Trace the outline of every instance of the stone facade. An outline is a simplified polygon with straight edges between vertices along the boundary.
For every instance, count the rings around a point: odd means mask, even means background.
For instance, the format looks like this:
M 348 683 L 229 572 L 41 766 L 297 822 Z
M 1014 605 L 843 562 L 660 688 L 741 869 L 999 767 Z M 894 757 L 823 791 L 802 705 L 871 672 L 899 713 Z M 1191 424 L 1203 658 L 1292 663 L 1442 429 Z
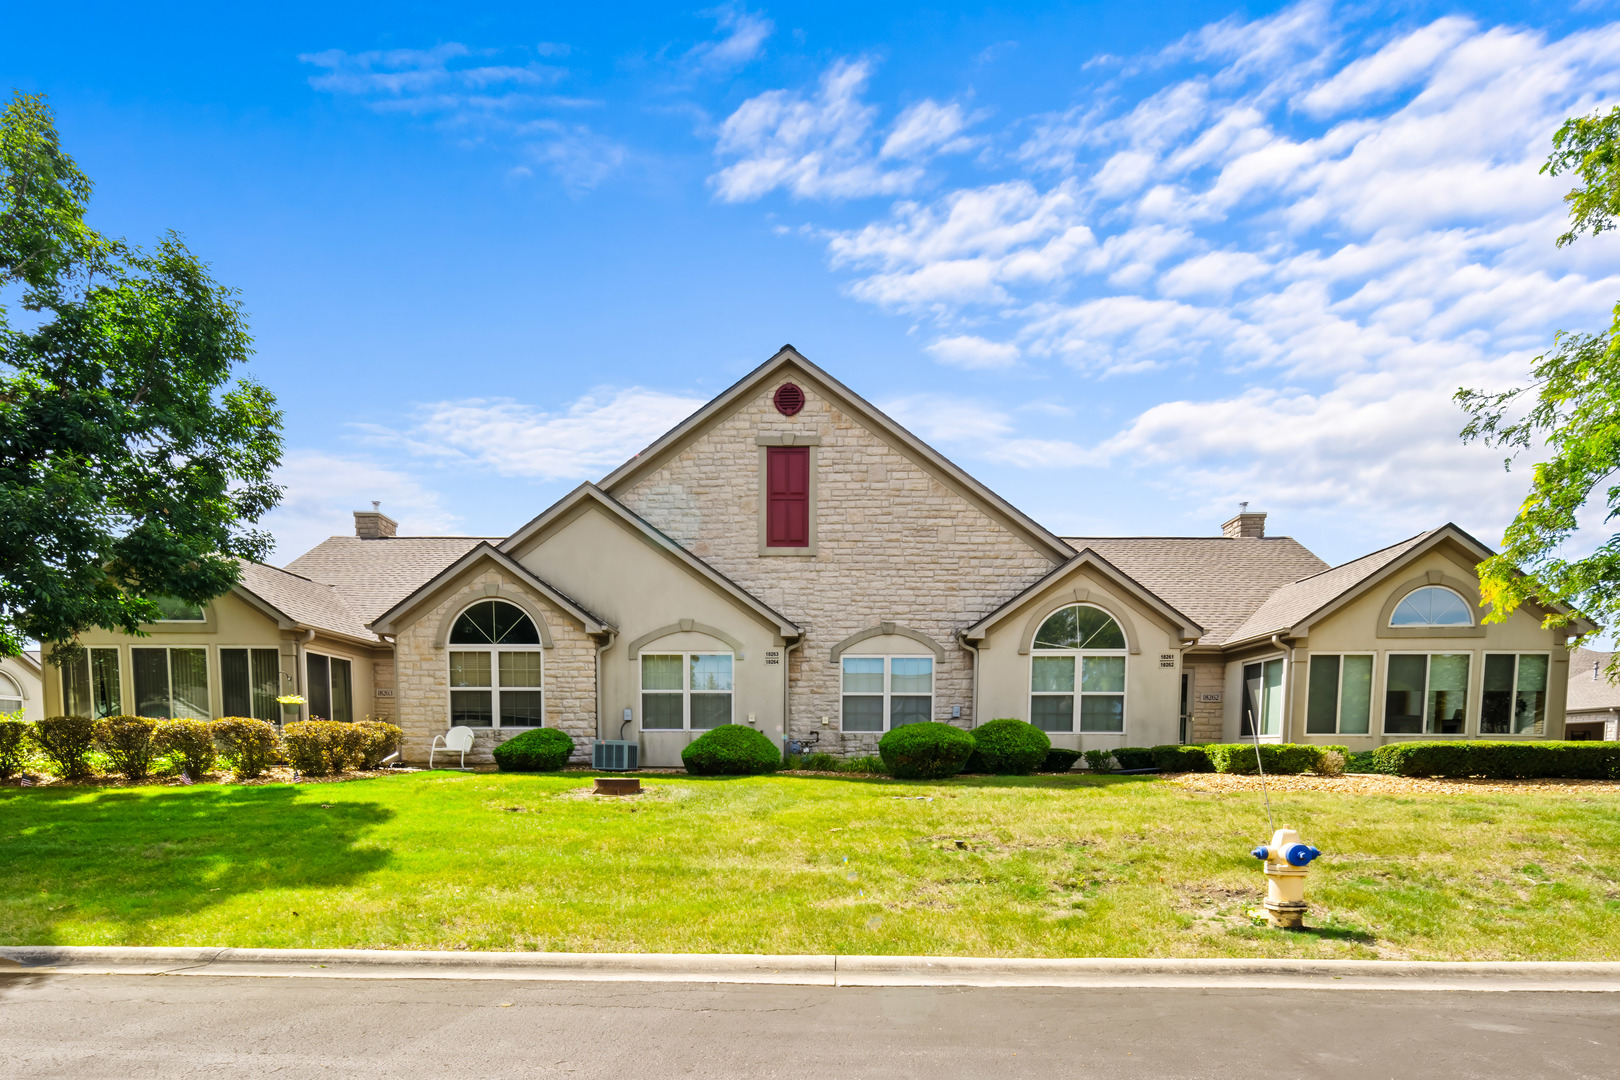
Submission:
M 1192 716 L 1191 729 L 1187 735 L 1190 743 L 1220 742 L 1224 739 L 1224 693 L 1226 664 L 1217 660 L 1203 663 L 1189 663 L 1186 669 L 1193 675 L 1191 708 Z M 1216 695 L 1214 701 L 1203 700 L 1206 694 Z
M 972 726 L 972 655 L 956 643 L 954 634 L 1051 571 L 1054 561 L 838 408 L 806 381 L 795 378 L 808 400 L 794 417 L 781 416 L 771 401 L 779 380 L 763 386 L 754 398 L 688 444 L 661 467 L 610 493 L 736 582 L 805 628 L 805 642 L 791 653 L 789 738 L 817 737 L 817 749 L 853 754 L 874 751 L 878 735 L 841 735 L 839 667 L 829 661 L 829 650 L 844 638 L 888 620 L 926 634 L 945 647 L 944 661 L 935 663 L 934 719 Z M 815 450 L 815 546 L 811 555 L 760 555 L 760 438 L 791 434 L 820 438 Z
M 441 624 L 449 615 L 483 596 L 484 585 L 503 585 L 521 592 L 544 613 L 553 646 L 543 650 L 544 726 L 560 728 L 576 741 L 575 762 L 588 762 L 596 725 L 596 645 L 578 621 L 544 597 L 536 594 L 511 575 L 492 569 L 469 575 L 435 605 L 418 612 L 396 638 L 394 671 L 398 720 L 404 735 L 403 759 L 413 762 L 427 762 L 434 735 L 443 735 L 448 728 L 449 672 L 446 648 L 434 646 Z M 467 755 L 468 764 L 492 764 L 494 746 L 526 729 L 487 729 L 478 731 L 474 750 Z
M 379 656 L 372 661 L 372 673 L 373 697 L 371 718 L 393 722 L 397 711 L 395 659 L 391 656 Z

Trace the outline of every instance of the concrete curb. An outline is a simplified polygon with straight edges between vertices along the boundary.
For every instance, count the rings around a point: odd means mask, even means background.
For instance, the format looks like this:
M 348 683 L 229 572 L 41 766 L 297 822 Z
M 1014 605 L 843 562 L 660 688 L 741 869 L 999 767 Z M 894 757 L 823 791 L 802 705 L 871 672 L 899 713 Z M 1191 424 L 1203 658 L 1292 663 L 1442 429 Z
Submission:
M 41 946 L 0 946 L 0 975 L 146 975 L 327 978 L 744 983 L 830 986 L 906 986 L 1311 989 L 1620 992 L 1620 962 L 1458 962 L 1262 959 L 1026 959 L 886 956 L 449 952 Z

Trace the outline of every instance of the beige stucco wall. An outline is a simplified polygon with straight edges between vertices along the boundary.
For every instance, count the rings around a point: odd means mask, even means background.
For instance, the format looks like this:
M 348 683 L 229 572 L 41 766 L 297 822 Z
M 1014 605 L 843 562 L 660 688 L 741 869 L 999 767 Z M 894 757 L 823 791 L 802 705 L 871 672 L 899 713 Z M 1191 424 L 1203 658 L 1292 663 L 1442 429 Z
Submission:
M 818 738 L 817 749 L 854 753 L 871 749 L 876 737 L 837 732 L 840 704 L 839 667 L 828 660 L 831 647 L 851 635 L 890 620 L 927 635 L 944 646 L 944 660 L 936 664 L 934 718 L 967 726 L 973 722 L 971 655 L 954 643 L 954 635 L 1050 571 L 1055 562 L 834 405 L 814 380 L 793 374 L 808 400 L 793 418 L 779 414 L 770 401 L 780 382 L 773 382 L 644 478 L 611 493 L 766 603 L 807 628 L 804 644 L 790 655 L 790 735 Z M 815 437 L 815 546 L 809 555 L 760 555 L 760 450 L 756 438 L 788 435 Z M 952 706 L 961 706 L 962 717 L 952 722 Z
M 1552 661 L 1549 674 L 1547 739 L 1562 738 L 1568 679 L 1568 655 L 1560 632 L 1541 628 L 1539 616 L 1522 607 L 1503 623 L 1484 624 L 1484 636 L 1455 636 L 1442 633 L 1420 637 L 1379 636 L 1379 628 L 1386 620 L 1384 609 L 1391 598 L 1418 582 L 1426 582 L 1431 571 L 1444 577 L 1440 584 L 1463 586 L 1470 605 L 1478 605 L 1478 582 L 1470 563 L 1439 548 L 1397 568 L 1359 596 L 1308 628 L 1307 637 L 1290 642 L 1284 686 L 1286 725 L 1280 737 L 1288 741 L 1345 744 L 1353 750 L 1369 749 L 1388 742 L 1456 736 L 1383 734 L 1387 663 L 1390 652 L 1465 653 L 1470 655 L 1467 738 L 1505 739 L 1513 736 L 1479 734 L 1484 655 L 1489 652 L 1549 653 Z M 1375 653 L 1371 732 L 1366 736 L 1306 734 L 1306 719 L 1309 658 L 1312 654 Z M 1256 646 L 1248 655 L 1232 655 L 1227 669 L 1224 738 L 1232 741 L 1240 736 L 1242 663 L 1279 653 L 1268 644 Z
M 1077 588 L 1085 591 L 1084 601 L 1109 610 L 1126 628 L 1139 650 L 1126 657 L 1126 692 L 1124 732 L 1118 734 L 1093 732 L 1049 733 L 1053 745 L 1075 749 L 1110 749 L 1126 746 L 1149 746 L 1179 742 L 1180 679 L 1182 649 L 1175 626 L 1119 589 L 1092 568 L 1081 567 L 1034 594 L 995 625 L 980 648 L 980 702 L 985 719 L 1007 717 L 1030 719 L 1030 684 L 1032 655 L 1019 653 L 1023 639 L 1055 603 L 1073 602 Z
M 629 657 L 630 645 L 649 634 L 689 621 L 695 629 L 663 634 L 643 645 L 642 652 L 739 652 L 722 637 L 695 628 L 701 626 L 736 639 L 743 646 L 733 662 L 733 710 L 736 723 L 747 723 L 751 714 L 756 728 L 782 745 L 785 667 L 781 661 L 784 644 L 773 624 L 690 569 L 681 558 L 650 543 L 643 533 L 595 504 L 588 502 L 513 553 L 518 562 L 619 629 L 614 641 L 601 655 L 603 711 L 598 737 L 609 739 L 636 738 L 641 726 L 639 660 Z M 680 766 L 680 750 L 701 732 L 648 731 L 640 734 L 644 763 L 654 766 Z M 623 727 L 623 709 L 632 709 L 632 726 Z
M 396 721 L 404 733 L 403 759 L 412 763 L 427 763 L 433 738 L 449 729 L 449 665 L 447 649 L 436 642 L 443 624 L 473 602 L 486 598 L 485 586 L 503 587 L 521 594 L 544 619 L 553 645 L 543 650 L 544 725 L 561 729 L 576 740 L 575 761 L 588 760 L 588 744 L 596 729 L 595 644 L 579 621 L 542 595 L 530 589 L 515 575 L 481 561 L 448 582 L 399 625 L 394 653 Z M 525 729 L 491 729 L 477 730 L 475 749 L 467 755 L 468 763 L 491 764 L 493 747 Z M 444 759 L 441 752 L 435 763 L 460 762 L 459 754 Z

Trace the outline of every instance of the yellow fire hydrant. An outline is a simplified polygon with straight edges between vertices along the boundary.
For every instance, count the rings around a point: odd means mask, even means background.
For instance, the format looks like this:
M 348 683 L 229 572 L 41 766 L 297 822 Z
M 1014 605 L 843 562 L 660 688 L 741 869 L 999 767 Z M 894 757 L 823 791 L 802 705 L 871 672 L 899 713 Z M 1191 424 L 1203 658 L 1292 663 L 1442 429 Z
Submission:
M 1321 854 L 1318 849 L 1304 843 L 1297 831 L 1285 826 L 1275 832 L 1269 844 L 1253 849 L 1253 856 L 1264 861 L 1264 871 L 1268 880 L 1267 896 L 1263 905 L 1270 925 L 1287 928 L 1301 928 L 1307 907 L 1304 897 L 1305 880 L 1309 864 Z

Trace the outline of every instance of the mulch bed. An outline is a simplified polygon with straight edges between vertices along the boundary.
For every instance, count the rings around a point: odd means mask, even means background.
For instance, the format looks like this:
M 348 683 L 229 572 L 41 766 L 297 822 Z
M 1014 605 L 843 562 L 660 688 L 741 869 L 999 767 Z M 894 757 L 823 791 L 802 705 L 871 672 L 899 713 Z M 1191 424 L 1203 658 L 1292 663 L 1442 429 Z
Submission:
M 1620 794 L 1620 781 L 1573 779 L 1439 779 L 1402 777 L 1377 774 L 1348 774 L 1336 776 L 1303 775 L 1268 775 L 1263 782 L 1272 791 L 1312 791 L 1359 795 L 1452 795 L 1490 793 L 1511 794 L 1557 794 L 1583 796 L 1602 794 Z M 1226 793 L 1260 791 L 1262 782 L 1259 776 L 1210 773 L 1167 774 L 1166 779 L 1195 791 Z

